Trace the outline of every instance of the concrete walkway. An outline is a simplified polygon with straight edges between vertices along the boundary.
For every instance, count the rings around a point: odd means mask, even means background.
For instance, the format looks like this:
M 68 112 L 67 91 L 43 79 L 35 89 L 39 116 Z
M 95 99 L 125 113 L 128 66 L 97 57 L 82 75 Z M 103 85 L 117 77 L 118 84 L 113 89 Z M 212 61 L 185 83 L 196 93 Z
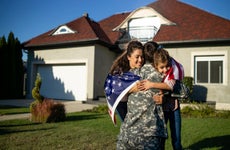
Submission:
M 92 109 L 92 108 L 97 106 L 101 104 L 106 104 L 106 103 L 105 99 L 102 99 L 93 101 L 90 100 L 85 103 L 80 102 L 76 101 L 66 101 L 56 100 L 59 102 L 63 103 L 65 105 L 66 113 L 77 112 L 84 111 L 82 110 Z M 0 105 L 15 106 L 29 107 L 31 102 L 34 100 L 28 99 L 20 99 L 18 100 L 0 100 Z M 23 113 L 25 114 L 20 114 L 4 115 L 0 115 L 0 121 L 6 120 L 19 119 L 25 119 L 30 118 L 30 113 Z

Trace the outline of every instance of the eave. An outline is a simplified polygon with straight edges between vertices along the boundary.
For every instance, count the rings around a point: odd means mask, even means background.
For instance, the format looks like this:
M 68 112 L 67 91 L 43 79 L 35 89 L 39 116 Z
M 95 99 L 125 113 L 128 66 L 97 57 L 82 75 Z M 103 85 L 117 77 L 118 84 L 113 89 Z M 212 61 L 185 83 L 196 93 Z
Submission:
M 114 45 L 112 45 L 106 42 L 99 40 L 99 38 L 95 38 L 91 39 L 86 39 L 74 41 L 69 41 L 59 42 L 51 43 L 37 44 L 25 46 L 24 45 L 26 45 L 26 42 L 22 44 L 23 46 L 23 49 L 28 50 L 45 49 L 58 48 L 73 47 L 83 45 L 88 45 L 99 44 L 99 43 L 107 47 L 112 48 L 117 47 Z

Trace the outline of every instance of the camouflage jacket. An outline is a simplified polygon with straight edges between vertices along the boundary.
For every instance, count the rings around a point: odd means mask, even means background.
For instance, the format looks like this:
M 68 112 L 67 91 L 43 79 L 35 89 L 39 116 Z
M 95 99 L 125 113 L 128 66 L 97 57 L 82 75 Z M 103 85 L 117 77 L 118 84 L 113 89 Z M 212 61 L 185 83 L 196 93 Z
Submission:
M 156 105 L 154 101 L 153 100 L 153 95 L 159 92 L 159 90 L 155 89 L 149 89 L 151 90 L 137 92 L 135 93 L 131 93 L 128 98 L 128 111 L 126 115 L 126 117 L 120 128 L 120 134 L 118 135 L 118 139 L 125 142 L 126 141 L 131 141 L 135 143 L 140 143 L 144 141 L 146 139 L 153 136 L 163 137 L 167 137 L 167 132 L 163 114 L 162 106 L 160 105 Z M 159 76 L 159 74 L 150 64 L 146 64 L 139 70 L 130 70 L 132 71 L 136 74 L 140 75 L 143 79 L 147 79 L 154 82 L 161 82 L 162 80 L 161 76 Z

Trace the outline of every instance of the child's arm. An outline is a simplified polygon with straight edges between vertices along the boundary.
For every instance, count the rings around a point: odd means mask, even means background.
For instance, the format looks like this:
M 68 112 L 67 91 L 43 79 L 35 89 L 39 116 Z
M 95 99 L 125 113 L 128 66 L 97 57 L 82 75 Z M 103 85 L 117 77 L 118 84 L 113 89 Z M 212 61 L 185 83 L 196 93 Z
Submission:
M 139 87 L 137 87 L 141 90 L 147 90 L 151 88 L 155 88 L 165 90 L 173 90 L 173 86 L 170 85 L 166 83 L 158 82 L 152 82 L 148 80 L 142 80 L 140 83 Z M 170 82 L 170 83 L 174 83 L 172 82 L 174 81 Z M 175 84 L 175 81 L 174 82 Z

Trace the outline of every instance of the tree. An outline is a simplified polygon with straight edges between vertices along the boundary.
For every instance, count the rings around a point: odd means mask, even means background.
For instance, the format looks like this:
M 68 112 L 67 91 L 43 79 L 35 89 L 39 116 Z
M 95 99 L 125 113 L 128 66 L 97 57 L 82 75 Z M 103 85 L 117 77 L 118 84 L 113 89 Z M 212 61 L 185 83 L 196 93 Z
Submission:
M 7 42 L 6 43 L 5 36 L 1 37 L 0 49 L 1 53 L 1 64 L 2 72 L 1 70 L 2 78 L 2 84 L 3 90 L 1 95 L 0 98 L 3 99 L 23 98 L 23 86 L 24 70 L 22 56 L 22 48 L 20 42 L 16 37 L 15 39 L 13 32 L 10 32 L 8 36 Z
M 1 79 L 0 77 L 2 87 L 1 98 L 5 98 L 7 95 L 8 87 L 7 82 L 8 84 L 7 78 L 8 80 L 7 75 L 7 60 L 8 56 L 7 49 L 7 45 L 5 37 L 4 36 L 0 38 L 0 67 L 2 71 L 1 72 Z

